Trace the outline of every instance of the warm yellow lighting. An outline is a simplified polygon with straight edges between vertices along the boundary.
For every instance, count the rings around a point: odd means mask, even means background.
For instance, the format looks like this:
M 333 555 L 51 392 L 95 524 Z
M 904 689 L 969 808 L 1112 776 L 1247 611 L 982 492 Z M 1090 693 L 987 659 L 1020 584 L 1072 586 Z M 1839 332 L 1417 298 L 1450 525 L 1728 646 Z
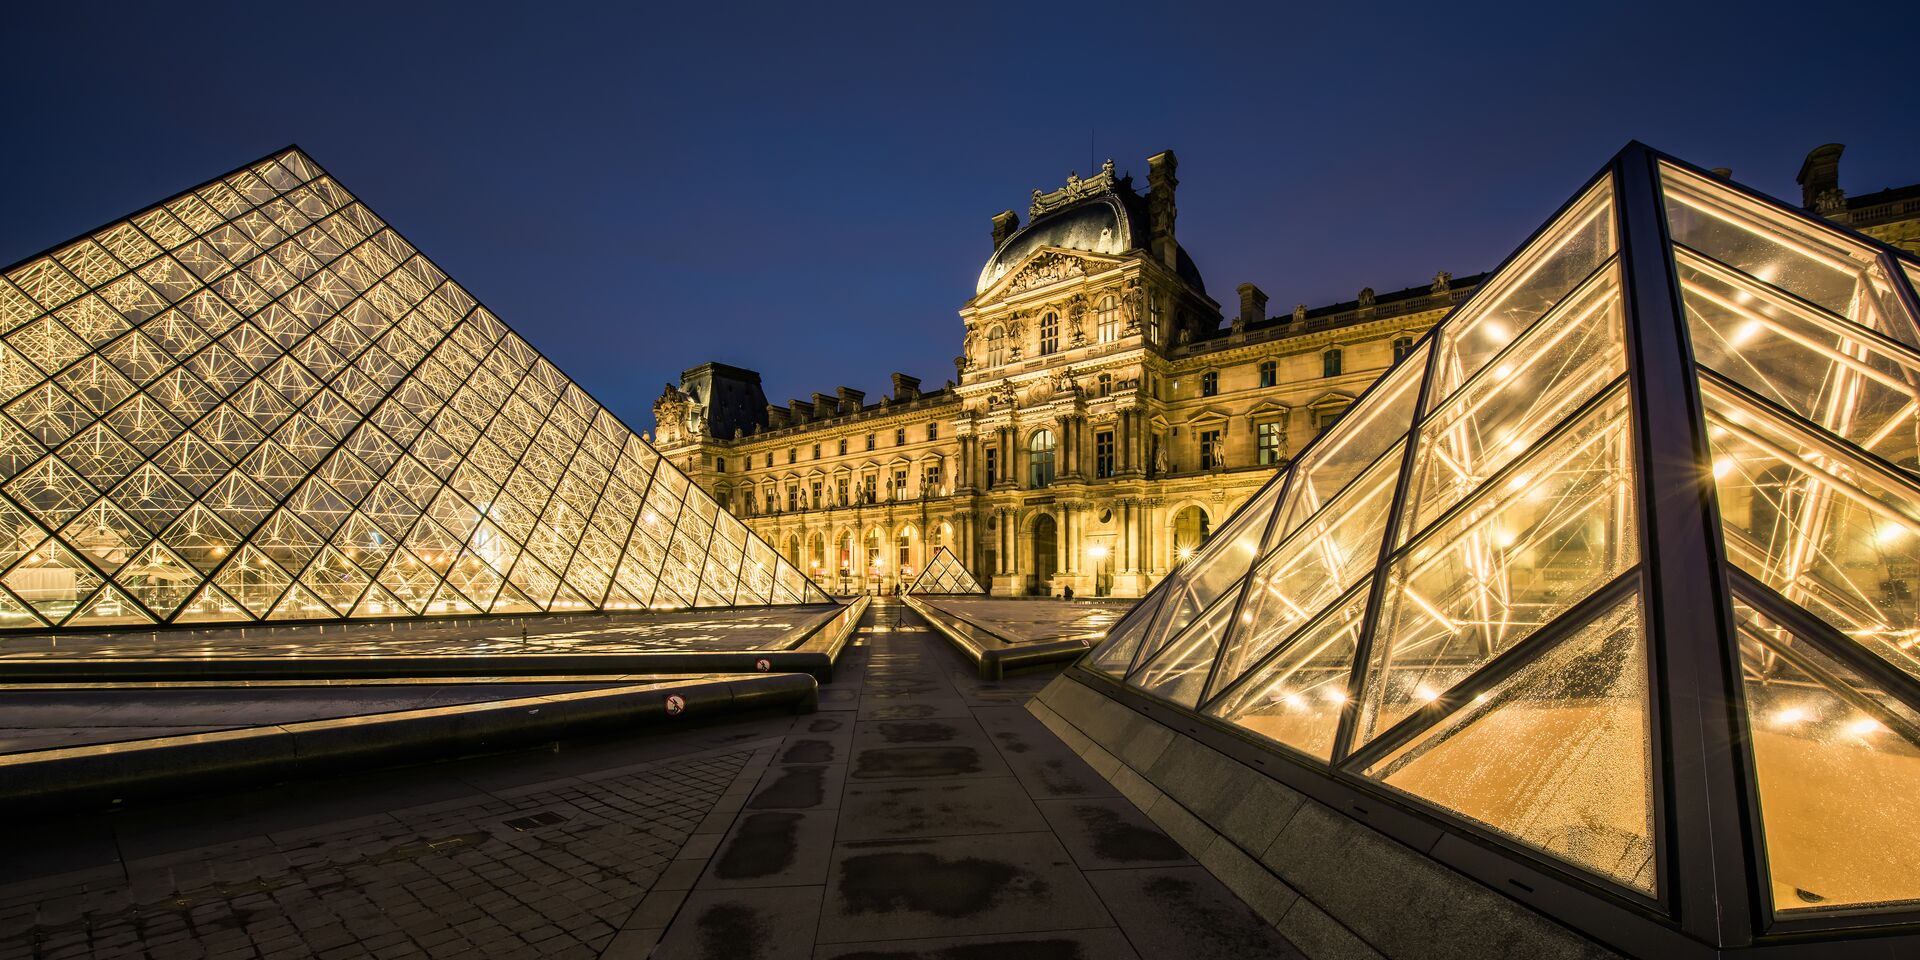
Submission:
M 1108 548 L 1102 545 L 1093 545 L 1088 550 L 1088 555 L 1095 560 L 1101 560 L 1106 558 L 1109 554 Z
M 1731 346 L 1738 347 L 1743 346 L 1761 332 L 1763 326 L 1756 320 L 1748 320 L 1727 337 L 1727 341 Z
M 1179 560 L 1184 561 L 1188 560 L 1193 556 L 1193 552 L 1192 548 L 1186 547 L 1182 547 L 1177 550 L 1177 556 Z
M 1504 381 L 1512 377 L 1515 371 L 1513 367 L 1509 364 L 1503 364 L 1494 371 L 1495 380 Z
M 1423 703 L 1430 703 L 1438 699 L 1441 694 L 1424 685 L 1422 685 L 1415 690 L 1414 695 L 1415 699 Z
M 1340 689 L 1328 689 L 1324 694 L 1325 699 L 1332 703 L 1339 704 L 1345 704 L 1349 698 L 1346 692 Z
M 1846 732 L 1855 737 L 1863 738 L 1887 730 L 1885 726 L 1871 717 L 1861 716 L 1849 722 L 1846 728 Z
M 1721 457 L 1714 460 L 1712 468 L 1713 475 L 1716 479 L 1720 479 L 1724 477 L 1733 469 L 1734 465 L 1731 458 Z
M 1772 722 L 1777 725 L 1784 726 L 1794 725 L 1809 718 L 1808 711 L 1800 707 L 1789 707 L 1777 711 L 1772 718 Z

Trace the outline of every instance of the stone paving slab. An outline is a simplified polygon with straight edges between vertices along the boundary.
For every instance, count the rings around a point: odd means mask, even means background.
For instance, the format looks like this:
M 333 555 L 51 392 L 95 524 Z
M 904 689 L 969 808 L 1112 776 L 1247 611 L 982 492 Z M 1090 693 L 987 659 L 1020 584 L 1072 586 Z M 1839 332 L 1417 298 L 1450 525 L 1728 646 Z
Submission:
M 840 813 L 838 836 L 843 841 L 901 838 L 912 836 L 949 836 L 1049 830 L 1048 822 L 1018 780 L 1010 778 L 962 778 L 958 779 L 850 784 L 846 789 Z
M 1105 926 L 1113 922 L 1057 838 L 1049 832 L 838 843 L 828 879 L 820 933 L 823 942 L 899 939 Z
M 1305 956 L 1201 866 L 1097 871 L 1086 874 L 1119 921 L 1121 927 L 1140 955 L 1151 957 L 1180 957 L 1186 960 L 1244 960 L 1251 957 L 1303 960 Z

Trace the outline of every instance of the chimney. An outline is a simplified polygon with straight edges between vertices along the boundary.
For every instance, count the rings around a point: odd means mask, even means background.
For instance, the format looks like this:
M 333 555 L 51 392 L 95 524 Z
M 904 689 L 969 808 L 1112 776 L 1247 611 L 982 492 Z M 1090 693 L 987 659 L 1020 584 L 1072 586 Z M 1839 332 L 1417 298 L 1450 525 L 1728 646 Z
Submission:
M 799 424 L 807 422 L 810 418 L 811 407 L 806 402 L 796 399 L 790 399 L 788 404 L 790 419 L 793 424 Z
M 895 371 L 891 376 L 893 392 L 893 399 L 897 402 L 903 402 L 915 399 L 919 396 L 919 378 L 912 377 Z
M 1148 200 L 1152 252 L 1169 268 L 1177 268 L 1177 246 L 1175 242 L 1175 223 L 1177 212 L 1175 193 L 1178 182 L 1176 176 L 1177 158 L 1172 150 L 1166 150 L 1148 158 L 1149 170 L 1148 178 L 1149 188 Z
M 992 216 L 993 238 L 994 249 L 998 250 L 1005 240 L 1019 229 L 1019 217 L 1013 210 L 1006 210 Z
M 821 392 L 814 392 L 812 396 L 813 406 L 812 415 L 814 419 L 829 419 L 837 414 L 837 401 L 835 397 Z
M 841 413 L 849 415 L 858 413 L 862 407 L 865 392 L 841 385 L 837 390 L 840 405 Z
M 1844 193 L 1839 189 L 1838 168 L 1844 144 L 1830 143 L 1816 148 L 1808 154 L 1796 178 L 1803 190 L 1803 207 L 1827 215 L 1835 210 L 1844 211 Z
M 1242 283 L 1237 288 L 1240 300 L 1239 322 L 1244 325 L 1260 322 L 1266 319 L 1267 295 L 1256 286 L 1250 283 Z
M 780 429 L 790 425 L 790 415 L 787 409 L 776 405 L 768 404 L 766 408 L 769 429 Z

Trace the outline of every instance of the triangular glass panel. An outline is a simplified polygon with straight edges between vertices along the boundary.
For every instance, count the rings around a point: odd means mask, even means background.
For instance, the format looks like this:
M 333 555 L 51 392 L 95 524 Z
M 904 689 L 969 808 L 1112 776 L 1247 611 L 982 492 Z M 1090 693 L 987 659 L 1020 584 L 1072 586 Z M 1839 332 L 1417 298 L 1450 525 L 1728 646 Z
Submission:
M 1756 777 L 1772 903 L 1777 914 L 1920 904 L 1920 877 L 1912 866 L 1920 860 L 1920 836 L 1911 828 L 1920 812 L 1920 720 L 1920 713 L 1822 649 L 1821 645 L 1740 601 L 1735 610 L 1739 633 L 1744 722 Z
M 1431 347 L 1423 344 L 1385 376 L 1340 420 L 1308 446 L 1289 471 L 1288 488 L 1275 525 L 1266 543 L 1270 547 L 1299 528 L 1399 443 L 1408 431 Z
M 381 618 L 412 615 L 414 611 L 396 599 L 392 594 L 376 583 L 370 587 L 353 609 L 350 616 L 357 618 Z
M 173 623 L 203 623 L 245 621 L 252 618 L 245 608 L 223 593 L 218 587 L 209 582 L 173 617 Z
M 0 587 L 0 627 L 11 628 L 36 628 L 45 626 L 44 622 L 28 604 L 15 597 L 4 589 Z
M 198 622 L 243 622 L 318 600 L 336 616 L 365 609 L 365 576 L 381 578 L 372 602 L 422 614 L 450 574 L 469 607 L 494 607 L 503 572 L 534 556 L 546 573 L 516 583 L 523 602 L 584 610 L 634 607 L 662 576 L 707 606 L 827 600 L 792 564 L 741 562 L 773 551 L 668 463 L 296 150 L 272 160 L 155 207 L 16 266 L 0 288 L 0 483 L 35 528 L 12 539 L 36 543 L 52 530 L 54 554 L 92 557 L 103 569 L 152 560 L 116 590 Z M 99 591 L 23 582 L 21 588 L 57 618 Z M 167 558 L 222 577 L 223 589 L 183 601 L 200 577 L 160 575 Z M 257 582 L 234 558 L 243 553 L 299 580 L 300 592 Z M 661 547 L 630 575 L 620 564 L 636 528 Z M 456 568 L 465 556 L 488 568 L 484 583 Z M 143 553 L 155 534 L 166 549 Z M 83 510 L 110 522 L 75 520 Z
M 1205 712 L 1320 760 L 1329 760 L 1341 716 L 1350 700 L 1350 678 L 1369 594 L 1370 581 L 1355 588 L 1343 602 L 1337 603 L 1318 619 L 1292 635 L 1264 661 L 1251 668 L 1243 682 L 1212 699 Z M 1223 686 L 1217 677 L 1213 688 Z
M 1435 698 L 1631 567 L 1639 559 L 1627 396 L 1619 389 L 1580 420 L 1558 433 L 1439 522 L 1392 561 L 1367 674 L 1356 741 L 1362 744 Z
M 1792 422 L 1711 373 L 1704 373 L 1702 383 L 1721 526 L 1729 561 L 1909 675 L 1920 678 L 1920 592 L 1914 584 L 1916 550 L 1920 552 L 1920 483 L 1833 440 L 1830 435 Z
M 265 617 L 292 581 L 289 574 L 275 563 L 261 548 L 248 544 L 239 549 L 228 563 L 214 577 L 214 581 L 229 596 L 237 600 L 257 617 Z
M 80 602 L 94 592 L 105 582 L 103 577 L 82 559 L 55 539 L 49 539 L 25 554 L 1 580 L 13 595 L 33 606 L 37 612 L 51 622 L 58 622 L 74 611 Z
M 264 619 L 271 620 L 306 620 L 332 618 L 339 615 L 332 607 L 306 588 L 297 583 L 292 586 Z
M 510 583 L 504 585 L 494 600 L 489 612 L 495 614 L 521 614 L 542 612 L 540 607 L 534 603 Z
M 64 622 L 63 627 L 82 627 L 139 624 L 149 624 L 154 622 L 153 618 L 140 606 L 111 584 L 107 584 Z
M 1282 488 L 1283 477 L 1277 477 L 1258 492 L 1189 559 L 1168 576 L 1170 582 L 1163 589 L 1169 594 L 1143 648 L 1150 656 L 1165 646 L 1172 637 L 1185 630 L 1199 613 L 1214 603 L 1223 592 L 1243 578 L 1257 556 Z
M 1155 616 L 1158 606 L 1167 594 L 1165 590 L 1151 594 L 1134 607 L 1126 616 L 1109 631 L 1106 637 L 1095 649 L 1088 661 L 1096 670 L 1116 676 L 1125 674 L 1137 657 L 1144 637 Z
M 1210 608 L 1189 624 L 1183 632 L 1174 637 L 1130 678 L 1130 683 L 1146 692 L 1189 708 L 1196 706 L 1220 652 L 1221 642 L 1232 619 L 1244 586 L 1244 580 L 1221 594 Z
M 1647 894 L 1655 893 L 1654 791 L 1651 761 L 1647 647 L 1638 594 L 1633 593 L 1462 704 L 1442 699 L 1429 712 L 1452 707 L 1418 735 L 1365 767 L 1364 774 L 1428 804 L 1473 821 L 1596 875 Z

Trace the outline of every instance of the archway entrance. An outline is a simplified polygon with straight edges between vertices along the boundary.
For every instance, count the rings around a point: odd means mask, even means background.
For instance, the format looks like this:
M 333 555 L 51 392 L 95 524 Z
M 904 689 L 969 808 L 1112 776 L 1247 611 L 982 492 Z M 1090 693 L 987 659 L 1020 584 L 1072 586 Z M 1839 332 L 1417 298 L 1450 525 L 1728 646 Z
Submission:
M 1177 512 L 1173 520 L 1171 544 L 1174 550 L 1174 563 L 1178 565 L 1191 557 L 1206 541 L 1211 534 L 1210 519 L 1205 511 L 1197 505 L 1190 505 Z
M 1032 535 L 1033 563 L 1034 579 L 1030 590 L 1037 595 L 1047 595 L 1050 591 L 1050 580 L 1057 571 L 1057 527 L 1054 519 L 1049 514 L 1041 514 L 1034 521 Z

